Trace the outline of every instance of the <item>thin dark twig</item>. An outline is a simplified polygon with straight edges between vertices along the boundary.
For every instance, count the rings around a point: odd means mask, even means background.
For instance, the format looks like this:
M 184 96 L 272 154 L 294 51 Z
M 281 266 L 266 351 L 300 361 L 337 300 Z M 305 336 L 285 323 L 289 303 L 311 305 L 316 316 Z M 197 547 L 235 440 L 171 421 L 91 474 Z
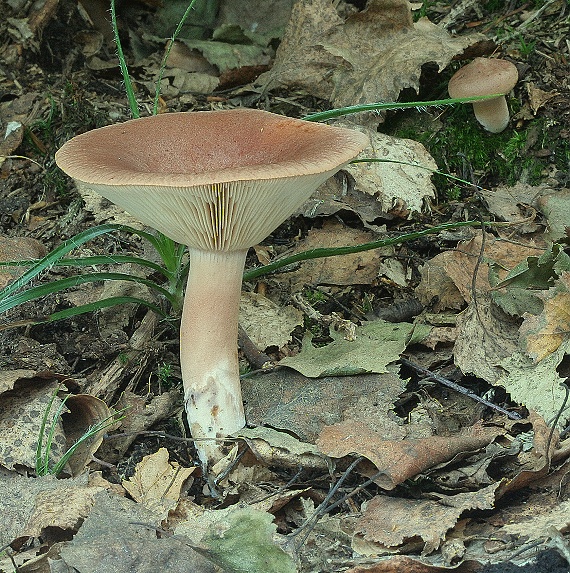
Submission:
M 549 454 L 551 442 L 552 442 L 553 436 L 561 416 L 565 409 L 570 395 L 570 389 L 567 383 L 570 379 L 570 378 L 566 378 L 565 383 L 563 384 L 565 391 L 565 397 L 561 406 L 557 413 L 552 425 L 547 442 L 546 449 L 546 457 L 550 458 Z
M 477 401 L 494 410 L 514 420 L 519 420 L 523 417 L 517 412 L 511 412 L 481 397 L 472 391 L 462 386 L 423 367 L 404 358 L 400 358 L 400 363 L 413 369 L 429 379 L 433 380 Z
M 135 436 L 139 436 L 140 435 L 161 437 L 169 440 L 181 442 L 213 441 L 226 442 L 234 442 L 240 439 L 229 436 L 221 438 L 185 438 L 168 434 L 164 432 L 148 430 L 149 431 L 126 432 L 114 434 L 108 434 L 104 436 L 104 439 L 110 439 Z
M 306 532 L 297 545 L 297 551 L 303 545 L 320 518 L 324 516 L 330 509 L 329 502 L 344 482 L 359 463 L 365 459 L 364 457 L 360 456 L 354 460 L 331 489 L 323 501 L 317 508 L 311 517 L 298 529 L 290 535 L 291 540 L 302 532 Z
M 254 505 L 266 500 L 288 490 L 297 480 L 305 469 L 301 466 L 298 470 L 296 474 L 285 484 L 273 492 L 268 494 L 262 498 L 249 502 L 249 505 Z

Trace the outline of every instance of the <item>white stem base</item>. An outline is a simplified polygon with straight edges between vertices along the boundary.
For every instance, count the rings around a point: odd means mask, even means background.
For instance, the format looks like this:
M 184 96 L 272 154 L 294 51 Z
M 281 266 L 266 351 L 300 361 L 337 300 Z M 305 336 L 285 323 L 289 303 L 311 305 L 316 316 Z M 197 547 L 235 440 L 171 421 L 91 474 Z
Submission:
M 181 365 L 185 394 L 185 405 L 189 426 L 197 448 L 200 460 L 205 469 L 220 459 L 223 454 L 221 443 L 211 438 L 222 438 L 243 428 L 245 421 L 241 391 L 237 350 L 239 304 L 246 251 L 228 252 L 208 252 L 190 249 L 190 268 L 181 323 L 180 337 Z

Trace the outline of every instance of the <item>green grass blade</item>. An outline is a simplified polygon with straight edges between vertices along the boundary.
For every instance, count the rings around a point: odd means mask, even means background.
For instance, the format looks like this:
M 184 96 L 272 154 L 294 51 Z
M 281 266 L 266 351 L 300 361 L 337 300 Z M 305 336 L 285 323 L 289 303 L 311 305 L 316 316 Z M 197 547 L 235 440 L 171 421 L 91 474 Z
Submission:
M 60 291 L 87 283 L 102 281 L 120 281 L 135 282 L 147 286 L 168 300 L 171 304 L 176 302 L 172 294 L 152 281 L 138 276 L 122 273 L 102 272 L 75 276 L 57 280 L 45 284 L 30 288 L 20 293 L 11 295 L 0 300 L 0 313 L 4 312 L 19 305 L 42 297 Z
M 160 66 L 158 78 L 156 83 L 156 87 L 153 106 L 153 115 L 157 115 L 161 88 L 161 84 L 166 66 L 166 63 L 174 43 L 189 15 L 196 1 L 197 0 L 191 0 L 191 1 L 181 18 L 171 38 L 163 58 Z
M 376 111 L 413 108 L 424 108 L 434 106 L 446 106 L 460 104 L 489 99 L 493 99 L 498 97 L 502 94 L 494 94 L 494 95 L 465 98 L 452 98 L 422 102 L 378 102 L 366 104 L 361 104 L 334 109 L 316 113 L 305 116 L 303 119 L 307 121 L 322 121 L 356 113 L 371 111 Z
M 40 475 L 45 475 L 51 473 L 49 466 L 49 457 L 50 455 L 54 437 L 57 429 L 57 425 L 65 408 L 66 402 L 70 395 L 67 395 L 61 402 L 59 406 L 54 415 L 47 438 L 45 447 L 44 458 L 44 462 L 42 468 L 43 473 Z
M 97 255 L 95 256 L 73 258 L 64 258 L 54 262 L 52 266 L 59 267 L 88 267 L 100 265 L 108 265 L 133 264 L 145 267 L 162 274 L 166 276 L 165 268 L 158 264 L 143 258 L 127 255 L 115 255 L 111 256 L 105 255 Z M 0 261 L 0 267 L 29 267 L 40 262 L 40 259 L 28 259 L 30 260 L 12 261 Z
M 138 108 L 138 103 L 135 98 L 134 91 L 128 70 L 125 57 L 123 52 L 118 29 L 117 22 L 115 4 L 115 0 L 110 0 L 111 21 L 119 62 L 120 68 L 123 78 L 128 101 L 131 112 L 132 118 L 139 118 L 140 116 Z
M 291 256 L 278 260 L 266 265 L 246 271 L 243 276 L 243 281 L 249 281 L 296 262 L 312 259 L 356 253 L 402 243 L 412 241 L 425 236 L 447 230 L 452 230 L 463 227 L 470 227 L 486 225 L 499 226 L 501 223 L 474 221 L 464 221 L 460 222 L 447 223 L 419 231 L 405 234 L 399 236 L 358 245 L 332 248 L 319 248 L 301 252 Z
M 125 225 L 113 224 L 105 224 L 90 228 L 72 237 L 51 251 L 43 258 L 16 280 L 0 291 L 0 302 L 4 299 L 25 286 L 34 279 L 41 273 L 52 266 L 70 252 L 86 242 L 100 235 L 116 231 L 121 231 L 137 235 L 155 245 L 156 243 L 155 237 L 149 233 Z
M 410 166 L 429 171 L 434 174 L 440 175 L 448 179 L 459 182 L 465 185 L 475 187 L 482 190 L 484 188 L 474 183 L 441 171 L 415 163 L 395 160 L 375 158 L 363 158 L 350 161 L 351 164 L 366 163 L 389 163 Z
M 156 313 L 164 319 L 170 319 L 171 317 L 159 307 L 143 299 L 137 297 L 123 296 L 117 296 L 104 299 L 70 308 L 47 315 L 24 319 L 5 324 L 0 324 L 0 331 L 25 326 L 32 326 L 66 319 L 83 314 L 93 312 L 114 306 L 125 304 L 134 304 L 146 307 Z
M 43 441 L 48 418 L 55 399 L 59 391 L 58 387 L 52 394 L 51 398 L 43 414 L 39 432 L 35 458 L 36 462 L 36 473 L 38 476 L 45 475 L 45 469 L 48 465 L 49 452 L 45 456 L 43 452 Z
M 65 467 L 68 461 L 80 445 L 84 442 L 110 426 L 124 418 L 123 413 L 126 409 L 125 408 L 112 414 L 103 420 L 102 420 L 93 426 L 88 428 L 85 432 L 73 445 L 68 448 L 61 458 L 49 472 L 50 474 L 58 476 Z

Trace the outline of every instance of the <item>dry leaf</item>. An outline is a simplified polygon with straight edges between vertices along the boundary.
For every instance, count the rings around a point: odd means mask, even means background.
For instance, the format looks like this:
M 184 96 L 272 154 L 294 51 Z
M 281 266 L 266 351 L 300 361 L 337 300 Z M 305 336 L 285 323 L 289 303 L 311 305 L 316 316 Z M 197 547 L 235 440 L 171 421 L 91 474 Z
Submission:
M 546 239 L 551 241 L 555 241 L 567 237 L 566 228 L 567 230 L 570 213 L 570 188 L 564 186 L 564 188 L 552 190 L 541 195 L 537 200 L 537 207 L 545 217 L 547 221 L 547 227 L 545 235 Z
M 476 492 L 461 493 L 451 496 L 441 495 L 439 501 L 427 500 L 413 500 L 383 496 L 377 496 L 368 503 L 362 517 L 358 519 L 355 531 L 356 538 L 352 543 L 356 550 L 359 537 L 368 542 L 373 542 L 378 554 L 387 548 L 400 547 L 420 540 L 424 543 L 422 554 L 426 555 L 438 549 L 450 529 L 454 527 L 463 512 L 475 509 L 484 510 L 494 508 L 495 492 L 499 484 L 496 483 Z
M 158 572 L 179 573 L 197 572 L 202 573 L 214 573 L 219 570 L 205 558 L 198 554 L 182 540 L 166 536 L 159 537 L 154 527 L 162 527 L 161 517 L 154 514 L 144 506 L 121 497 L 104 492 L 96 494 L 94 506 L 72 541 L 62 547 L 58 571 L 79 571 L 93 573 L 154 573 Z
M 2 526 L 0 530 L 0 546 L 6 546 L 16 539 L 28 536 L 35 537 L 63 532 L 59 530 L 67 530 L 67 535 L 76 533 L 80 525 L 88 514 L 94 502 L 94 495 L 107 487 L 100 483 L 94 486 L 88 485 L 88 474 L 63 480 L 50 475 L 37 478 L 26 478 L 14 472 L 10 472 L 0 467 L 0 514 L 2 518 Z
M 366 102 L 397 100 L 401 90 L 407 88 L 418 90 L 422 64 L 435 62 L 440 70 L 447 66 L 451 58 L 481 38 L 477 35 L 454 38 L 441 28 L 422 18 L 414 25 L 408 0 L 371 0 L 365 9 L 343 21 L 328 0 L 314 0 L 295 4 L 272 70 L 260 78 L 260 82 L 271 88 L 285 86 L 302 88 L 313 95 L 329 100 L 337 107 Z
M 542 254 L 544 248 L 531 242 L 527 244 L 516 243 L 506 238 L 485 235 L 485 249 L 481 252 L 482 237 L 480 231 L 471 239 L 460 243 L 454 250 L 442 252 L 426 263 L 421 270 L 422 279 L 415 292 L 422 303 L 428 305 L 436 301 L 434 308 L 438 310 L 461 308 L 465 302 L 470 302 L 472 298 L 473 278 L 477 271 L 475 287 L 478 293 L 488 292 L 491 288 L 489 280 L 489 263 L 492 263 L 498 280 L 502 279 L 512 268 L 529 257 Z
M 330 463 L 314 445 L 302 442 L 287 433 L 278 431 L 269 427 L 259 427 L 255 428 L 244 428 L 234 435 L 245 440 L 256 458 L 268 466 L 274 467 L 297 468 L 301 467 L 323 471 L 330 469 Z
M 386 250 L 373 249 L 368 251 L 340 256 L 315 259 L 301 264 L 300 268 L 280 276 L 290 279 L 293 290 L 300 290 L 306 285 L 342 285 L 369 284 L 377 278 L 381 254 L 385 254 Z M 327 220 L 321 229 L 311 229 L 305 239 L 299 242 L 293 251 L 289 251 L 287 255 L 318 248 L 329 248 L 362 244 L 378 239 L 373 233 L 349 228 L 335 220 Z
M 155 513 L 162 512 L 166 515 L 169 509 L 175 507 L 181 495 L 181 491 L 186 481 L 194 471 L 196 467 L 184 468 L 175 462 L 168 462 L 169 454 L 167 448 L 161 448 L 156 452 L 146 456 L 136 466 L 134 475 L 127 480 L 123 480 L 122 485 L 135 501 L 141 503 Z
M 519 335 L 518 333 L 519 321 L 509 316 L 496 305 L 492 301 L 489 293 L 479 293 L 476 303 L 471 303 L 467 309 L 458 316 L 457 323 L 458 334 L 454 348 L 455 363 L 464 374 L 473 374 L 479 377 L 494 385 L 504 373 L 503 361 L 517 352 Z
M 290 432 L 304 442 L 314 442 L 324 426 L 340 422 L 348 416 L 354 419 L 373 420 L 375 430 L 396 439 L 405 435 L 401 426 L 387 415 L 406 386 L 405 382 L 392 373 L 310 379 L 295 371 L 284 368 L 275 371 L 261 372 L 255 376 L 242 380 L 242 389 L 245 402 L 246 416 L 249 422 L 256 425 L 265 425 Z
M 537 362 L 543 359 L 557 350 L 561 344 L 570 338 L 570 273 L 565 272 L 560 277 L 556 285 L 541 296 L 544 302 L 544 311 L 538 315 L 526 314 L 519 331 L 522 343 L 526 348 L 527 353 Z
M 440 71 L 445 68 L 455 55 L 463 52 L 465 48 L 481 39 L 480 35 L 453 37 L 440 27 L 423 18 L 413 24 L 409 2 L 405 0 L 370 0 L 364 11 L 349 17 L 342 27 L 337 27 L 323 39 L 324 49 L 343 60 L 343 66 L 338 66 L 333 73 L 334 88 L 330 99 L 336 107 L 376 101 L 396 101 L 400 92 L 406 88 L 412 88 L 418 92 L 422 66 L 427 63 L 436 63 Z
M 19 237 L 11 238 L 0 236 L 0 261 L 4 262 L 9 261 L 23 261 L 42 258 L 46 254 L 46 250 L 42 243 L 33 238 L 25 237 Z M 0 289 L 4 287 L 9 283 L 23 274 L 27 268 L 25 267 L 0 267 Z
M 432 171 L 437 169 L 437 165 L 429 153 L 421 143 L 408 139 L 395 138 L 370 129 L 366 131 L 372 144 L 363 151 L 361 157 L 380 159 L 384 162 L 369 162 L 350 165 L 345 168 L 355 179 L 357 190 L 374 196 L 380 204 L 380 211 L 385 214 L 396 210 L 396 215 L 403 216 L 423 211 L 430 200 L 435 198 L 435 188 L 431 181 Z
M 291 340 L 291 332 L 299 325 L 303 324 L 303 313 L 290 305 L 280 307 L 269 299 L 259 294 L 251 292 L 243 292 L 240 301 L 240 312 L 239 321 L 249 337 L 259 350 L 263 351 L 270 346 L 276 346 L 280 348 Z
M 437 464 L 450 459 L 459 453 L 478 449 L 486 446 L 502 431 L 496 428 L 485 428 L 481 425 L 475 425 L 452 436 L 432 436 L 428 438 L 395 440 L 388 440 L 382 435 L 372 430 L 368 423 L 346 420 L 338 424 L 325 427 L 316 442 L 321 451 L 334 458 L 341 458 L 351 454 L 362 455 L 372 462 L 383 473 L 374 481 L 386 490 L 393 490 L 397 485 Z
M 110 418 L 112 413 L 106 404 L 101 400 L 93 396 L 85 394 L 70 395 L 66 401 L 66 405 L 69 411 L 63 418 L 63 424 L 66 437 L 67 446 L 71 447 L 75 444 L 92 428 Z M 103 440 L 104 435 L 112 429 L 109 425 L 87 439 L 83 440 L 73 453 L 67 462 L 72 476 L 80 475 L 92 460 L 93 455 L 97 452 Z

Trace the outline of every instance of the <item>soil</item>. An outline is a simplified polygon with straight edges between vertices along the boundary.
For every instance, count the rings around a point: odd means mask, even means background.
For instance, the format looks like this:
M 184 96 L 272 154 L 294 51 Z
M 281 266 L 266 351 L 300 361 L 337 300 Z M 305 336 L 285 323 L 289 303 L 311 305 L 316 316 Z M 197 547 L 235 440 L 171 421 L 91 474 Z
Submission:
M 112 37 L 90 25 L 72 0 L 47 0 L 41 8 L 26 2 L 7 2 L 2 9 L 8 15 L 0 20 L 0 118 L 3 131 L 8 119 L 23 123 L 18 142 L 0 145 L 0 237 L 11 240 L 0 244 L 0 260 L 41 257 L 71 237 L 106 220 L 109 204 L 88 205 L 68 178 L 55 166 L 54 152 L 72 136 L 109 123 L 129 119 L 130 113 L 118 67 L 95 64 L 86 54 L 88 33 L 101 42 L 98 55 L 103 62 L 115 61 Z M 135 395 L 148 404 L 171 391 L 172 400 L 154 422 L 123 443 L 105 443 L 96 456 L 105 463 L 91 465 L 114 484 L 131 475 L 144 456 L 166 446 L 172 460 L 184 467 L 194 466 L 192 447 L 177 440 L 186 433 L 179 420 L 183 402 L 176 392 L 180 387 L 176 320 L 154 321 L 145 307 L 105 310 L 42 325 L 41 318 L 92 299 L 104 287 L 95 283 L 17 306 L 0 319 L 0 368 L 7 372 L 19 369 L 56 374 L 74 392 L 91 393 L 115 407 L 125 395 Z M 430 150 L 440 166 L 460 178 L 491 188 L 521 181 L 547 185 L 554 191 L 566 189 L 570 184 L 569 7 L 565 2 L 506 1 L 502 2 L 425 2 L 429 18 L 436 23 L 453 14 L 453 31 L 458 34 L 481 30 L 490 40 L 465 58 L 497 52 L 516 63 L 521 79 L 510 104 L 517 109 L 508 135 L 524 134 L 509 169 L 497 168 L 489 151 L 480 165 L 453 147 L 458 126 L 467 116 L 447 117 L 439 135 L 423 133 L 421 112 L 390 113 L 380 130 L 399 135 L 414 133 Z M 355 316 L 380 316 L 397 301 L 413 299 L 413 288 L 419 283 L 421 265 L 453 244 L 427 237 L 405 246 L 398 254 L 413 263 L 411 284 L 403 288 L 390 280 L 329 290 L 315 306 L 324 317 L 336 312 L 356 322 Z M 295 90 L 261 93 L 252 87 L 239 84 L 209 95 L 187 94 L 161 98 L 160 112 L 206 110 L 216 107 L 258 107 L 291 116 L 327 108 L 327 102 Z M 390 213 L 382 222 L 388 234 L 421 229 L 426 225 L 476 216 L 489 217 L 485 201 L 470 186 L 455 187 L 443 179 L 438 181 L 438 198 L 430 213 L 418 214 L 410 220 Z M 153 20 L 158 3 L 150 1 L 118 4 L 121 37 L 142 106 L 149 113 L 152 101 L 136 38 L 153 33 Z M 137 236 L 124 232 L 101 235 L 76 251 L 75 255 L 119 255 L 154 256 Z M 533 562 L 523 565 L 506 562 L 485 565 L 478 571 L 490 573 L 569 571 L 569 564 L 557 550 L 539 548 Z M 312 229 L 317 229 L 324 223 L 296 216 L 281 226 L 264 244 L 275 255 L 287 250 Z M 439 99 L 446 97 L 444 83 L 460 64 L 458 60 L 440 73 L 426 65 L 420 94 L 403 93 L 402 98 Z M 299 350 L 304 332 L 300 326 L 286 348 L 252 348 L 242 344 L 241 363 L 254 365 L 260 350 L 276 361 Z M 278 277 L 264 284 L 274 300 L 288 301 L 294 293 Z M 326 495 L 330 481 L 325 472 L 302 484 L 313 489 L 315 502 Z M 75 269 L 55 267 L 37 280 L 40 285 L 75 274 Z M 521 27 L 521 14 L 530 13 L 542 4 L 545 8 L 527 34 Z M 327 325 L 312 323 L 313 343 L 331 342 Z M 198 503 L 212 503 L 203 493 L 204 482 L 197 478 L 190 493 Z M 553 482 L 534 495 L 557 501 L 558 484 Z M 349 227 L 362 227 L 355 214 L 341 212 L 335 216 Z M 379 489 L 372 485 L 352 502 L 354 510 Z M 469 381 L 480 395 L 492 388 L 482 380 Z M 29 39 L 13 27 L 25 21 L 32 27 Z M 278 470 L 284 483 L 296 473 L 289 467 Z M 279 524 L 280 533 L 289 533 L 295 525 L 285 521 Z M 432 395 L 445 402 L 449 394 L 435 388 Z M 500 392 L 499 396 L 508 408 L 519 408 Z M 253 251 L 247 260 L 250 267 L 260 263 Z M 0 271 L 0 287 L 13 277 Z M 398 415 L 405 416 L 411 406 L 402 405 Z M 424 393 L 416 384 L 408 396 Z M 162 432 L 154 436 L 143 433 L 149 430 Z M 409 372 L 414 385 L 419 379 Z

